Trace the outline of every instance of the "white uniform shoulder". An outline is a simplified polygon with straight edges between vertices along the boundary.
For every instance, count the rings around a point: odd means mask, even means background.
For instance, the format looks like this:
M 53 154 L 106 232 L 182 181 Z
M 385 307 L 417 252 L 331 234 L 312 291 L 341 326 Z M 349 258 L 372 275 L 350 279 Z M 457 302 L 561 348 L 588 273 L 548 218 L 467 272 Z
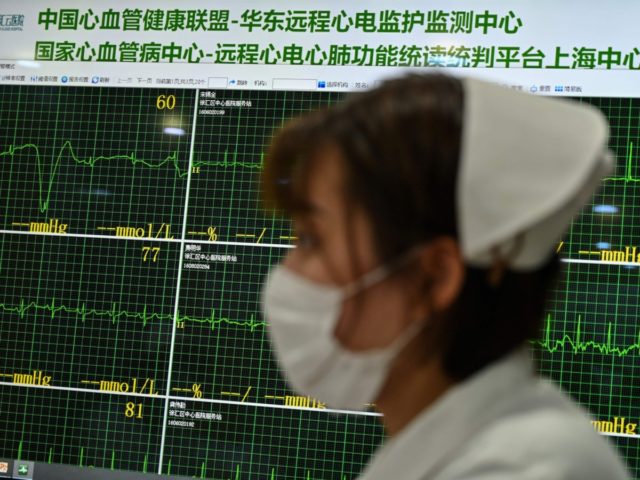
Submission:
M 519 401 L 517 406 L 479 432 L 437 476 L 437 480 L 492 480 L 513 479 L 532 480 L 536 479 L 555 480 L 621 480 L 630 478 L 607 439 L 595 433 L 587 415 L 553 387 L 539 381 L 529 392 L 525 401 Z
M 379 450 L 363 474 L 360 480 L 387 480 L 394 478 L 405 480 L 579 480 L 621 480 L 630 478 L 623 465 L 605 439 L 595 432 L 586 414 L 553 386 L 535 376 L 532 371 L 532 362 L 527 352 L 519 351 L 499 360 L 448 391 L 435 403 L 420 414 L 402 431 Z

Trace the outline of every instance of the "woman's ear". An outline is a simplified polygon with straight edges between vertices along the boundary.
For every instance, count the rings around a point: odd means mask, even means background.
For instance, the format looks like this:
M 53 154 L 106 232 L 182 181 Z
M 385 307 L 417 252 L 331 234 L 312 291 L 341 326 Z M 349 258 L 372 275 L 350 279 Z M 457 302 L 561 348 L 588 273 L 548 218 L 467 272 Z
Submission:
M 417 276 L 421 279 L 420 283 L 423 287 L 419 289 L 420 297 L 415 305 L 420 310 L 415 314 L 423 319 L 428 317 L 435 312 L 446 310 L 451 305 L 455 302 L 463 286 L 465 278 L 465 268 L 458 242 L 451 236 L 441 236 L 419 247 L 417 254 Z

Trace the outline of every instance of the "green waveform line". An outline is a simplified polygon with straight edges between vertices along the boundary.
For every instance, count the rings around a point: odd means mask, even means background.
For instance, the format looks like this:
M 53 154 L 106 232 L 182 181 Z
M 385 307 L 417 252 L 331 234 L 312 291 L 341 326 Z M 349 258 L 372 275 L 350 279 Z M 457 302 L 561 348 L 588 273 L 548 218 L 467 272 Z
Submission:
M 262 170 L 264 167 L 264 153 L 260 154 L 260 163 L 241 161 L 237 161 L 237 150 L 232 155 L 233 159 L 229 160 L 229 154 L 227 149 L 224 152 L 222 161 L 193 161 L 193 167 L 209 166 L 216 167 L 224 167 L 228 168 L 241 167 L 251 169 Z
M 48 179 L 45 179 L 45 167 L 43 159 L 38 146 L 34 144 L 26 144 L 18 146 L 10 145 L 7 150 L 0 152 L 0 157 L 10 156 L 12 160 L 17 153 L 30 149 L 35 153 L 38 176 L 39 189 L 38 198 L 40 211 L 43 213 L 48 210 L 52 187 L 57 178 L 64 153 L 68 150 L 68 156 L 78 164 L 88 166 L 93 168 L 97 162 L 104 161 L 125 160 L 130 162 L 134 166 L 140 164 L 149 168 L 158 169 L 172 163 L 179 177 L 186 176 L 188 172 L 181 170 L 178 164 L 177 152 L 173 152 L 160 162 L 154 163 L 137 158 L 135 153 L 128 155 L 99 156 L 82 159 L 77 156 L 73 148 L 70 141 L 65 141 L 58 154 L 55 158 L 48 174 Z
M 540 340 L 534 340 L 533 343 L 541 347 L 551 353 L 555 353 L 559 350 L 569 350 L 576 354 L 585 352 L 589 350 L 603 354 L 621 357 L 631 354 L 635 350 L 640 350 L 640 330 L 639 330 L 636 342 L 624 347 L 614 345 L 612 330 L 612 323 L 608 322 L 607 335 L 605 343 L 592 340 L 587 340 L 583 339 L 581 317 L 579 315 L 576 327 L 572 335 L 566 333 L 560 338 L 555 340 L 551 339 L 552 329 L 551 325 L 552 321 L 551 315 L 547 315 L 544 337 Z
M 180 168 L 177 151 L 170 154 L 163 160 L 156 163 L 137 158 L 136 153 L 107 156 L 90 157 L 82 159 L 76 153 L 70 141 L 65 141 L 53 162 L 48 173 L 48 179 L 44 179 L 46 175 L 44 161 L 37 145 L 30 143 L 17 146 L 11 145 L 4 151 L 0 152 L 0 158 L 9 156 L 13 160 L 16 154 L 21 153 L 25 150 L 32 150 L 35 155 L 38 174 L 38 191 L 39 210 L 43 213 L 48 211 L 52 188 L 59 174 L 60 167 L 64 154 L 68 152 L 68 157 L 78 164 L 93 168 L 98 162 L 123 160 L 130 162 L 133 166 L 140 165 L 153 169 L 159 169 L 167 165 L 172 165 L 178 177 L 182 178 L 187 176 L 188 170 Z M 232 154 L 233 158 L 229 160 L 228 148 L 224 153 L 222 161 L 194 161 L 194 167 L 201 167 L 205 166 L 233 168 L 238 167 L 263 170 L 264 154 L 261 154 L 259 163 L 241 161 L 237 161 L 237 151 Z
M 78 466 L 84 468 L 93 468 L 94 464 L 85 464 L 85 448 L 81 446 L 78 455 Z M 110 458 L 106 457 L 103 459 L 109 463 L 108 467 L 103 467 L 113 471 L 117 470 L 116 463 L 116 451 L 112 450 Z M 202 461 L 198 474 L 190 476 L 193 478 L 207 479 L 206 472 L 207 468 L 205 462 Z M 242 476 L 241 464 L 236 464 L 233 477 L 228 477 L 228 480 L 240 480 Z M 147 474 L 149 465 L 148 454 L 146 454 L 143 459 L 142 472 Z M 49 447 L 47 459 L 44 461 L 48 464 L 53 464 L 53 447 Z M 23 440 L 20 440 L 18 447 L 17 461 L 22 460 Z M 166 475 L 172 475 L 172 458 L 169 458 L 166 468 Z M 277 480 L 276 472 L 276 468 L 272 467 L 268 480 Z M 311 471 L 307 470 L 304 480 L 315 480 L 311 475 Z M 346 480 L 346 476 L 343 475 L 340 480 Z M 34 461 L 38 461 L 36 458 Z
M 634 177 L 632 173 L 633 165 L 633 142 L 630 142 L 628 147 L 627 162 L 626 161 L 625 175 L 621 177 L 608 177 L 604 178 L 604 181 L 620 181 L 629 182 L 640 183 L 640 178 Z
M 150 321 L 173 321 L 175 317 L 171 314 L 148 313 L 146 304 L 142 312 L 134 313 L 123 310 L 118 310 L 116 302 L 112 304 L 112 308 L 108 310 L 90 309 L 83 303 L 81 307 L 70 307 L 63 305 L 56 305 L 54 298 L 50 303 L 42 305 L 35 302 L 26 302 L 22 298 L 19 305 L 8 305 L 0 302 L 0 311 L 12 314 L 17 314 L 22 320 L 27 313 L 47 312 L 53 320 L 58 313 L 76 315 L 84 323 L 87 317 L 102 317 L 109 318 L 114 325 L 122 319 L 140 321 L 145 328 Z M 249 328 L 251 332 L 267 324 L 264 322 L 255 320 L 255 316 L 251 315 L 250 319 L 245 321 L 238 321 L 223 317 L 217 317 L 213 308 L 209 317 L 201 318 L 178 314 L 176 323 L 183 323 L 210 324 L 212 332 L 220 324 Z
M 109 466 L 109 470 L 114 471 L 116 470 L 116 454 L 115 450 L 112 450 Z M 83 465 L 84 455 L 84 448 L 82 446 L 79 454 L 79 458 L 78 467 L 86 467 L 93 468 L 93 465 Z M 48 456 L 46 460 L 46 464 L 53 464 L 53 447 L 50 446 Z M 148 455 L 145 455 L 143 462 L 143 469 L 144 473 L 147 473 L 148 465 Z M 23 441 L 21 440 L 18 447 L 19 455 L 21 455 Z

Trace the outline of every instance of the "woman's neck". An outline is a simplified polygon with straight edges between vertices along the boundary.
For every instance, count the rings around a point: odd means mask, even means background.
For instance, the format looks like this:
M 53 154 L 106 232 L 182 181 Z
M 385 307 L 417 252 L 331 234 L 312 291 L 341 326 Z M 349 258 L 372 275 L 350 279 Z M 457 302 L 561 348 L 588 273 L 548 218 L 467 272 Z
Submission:
M 388 378 L 376 402 L 377 409 L 383 414 L 383 422 L 389 435 L 393 436 L 397 434 L 425 409 L 431 405 L 456 383 L 444 372 L 440 359 L 436 356 L 426 361 L 420 361 L 415 357 L 421 355 L 417 352 L 413 355 L 409 352 L 399 357 L 390 370 Z

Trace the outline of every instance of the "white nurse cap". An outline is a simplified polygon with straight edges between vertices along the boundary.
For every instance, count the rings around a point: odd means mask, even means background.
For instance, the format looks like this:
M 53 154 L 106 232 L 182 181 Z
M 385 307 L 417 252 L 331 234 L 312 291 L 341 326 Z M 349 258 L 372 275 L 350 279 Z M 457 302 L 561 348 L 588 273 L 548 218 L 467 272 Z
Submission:
M 534 270 L 549 259 L 571 219 L 587 201 L 612 167 L 611 157 L 607 149 L 608 125 L 603 115 L 595 108 L 567 100 L 553 99 L 530 95 L 474 79 L 464 79 L 464 120 L 462 130 L 460 169 L 457 182 L 458 228 L 463 257 L 470 266 L 489 267 L 508 257 L 507 268 L 517 271 Z

